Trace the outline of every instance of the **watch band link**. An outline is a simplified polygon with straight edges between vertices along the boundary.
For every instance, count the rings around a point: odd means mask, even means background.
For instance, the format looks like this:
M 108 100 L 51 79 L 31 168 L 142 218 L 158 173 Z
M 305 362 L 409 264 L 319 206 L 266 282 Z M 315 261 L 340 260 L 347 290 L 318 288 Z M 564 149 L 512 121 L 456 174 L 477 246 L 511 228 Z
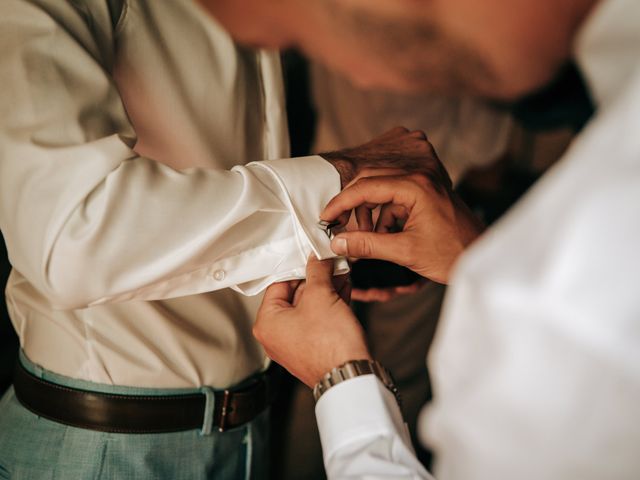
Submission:
M 378 362 L 369 360 L 352 360 L 334 368 L 323 376 L 313 389 L 313 393 L 316 403 L 322 395 L 332 387 L 347 380 L 360 376 L 372 374 L 376 376 L 394 395 L 399 405 L 400 401 L 399 393 L 392 376 L 391 373 Z

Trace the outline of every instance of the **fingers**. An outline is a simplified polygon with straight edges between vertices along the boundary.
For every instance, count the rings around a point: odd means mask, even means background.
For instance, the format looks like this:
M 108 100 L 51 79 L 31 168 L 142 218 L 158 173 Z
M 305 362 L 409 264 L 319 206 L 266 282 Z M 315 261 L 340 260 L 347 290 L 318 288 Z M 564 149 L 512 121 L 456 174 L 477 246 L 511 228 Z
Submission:
M 299 304 L 303 297 L 306 285 L 306 282 L 302 281 L 301 281 L 297 287 L 294 292 L 292 301 L 291 302 L 292 306 L 295 307 Z
M 343 228 L 347 226 L 349 222 L 351 216 L 351 212 L 349 210 L 348 212 L 344 212 L 334 220 L 337 224 L 335 228 Z
M 353 289 L 351 299 L 356 301 L 368 303 L 371 302 L 386 302 L 391 300 L 400 296 L 409 295 L 416 293 L 425 285 L 426 280 L 422 279 L 412 284 L 393 287 L 383 288 Z
M 407 135 L 414 138 L 426 141 L 428 138 L 425 132 L 421 130 L 415 130 L 411 131 L 405 127 L 397 126 L 388 131 L 374 138 L 378 141 L 383 140 L 388 140 L 395 137 Z
M 363 178 L 344 190 L 330 201 L 321 214 L 322 220 L 331 221 L 346 212 L 366 203 L 380 204 L 391 203 L 403 206 L 408 212 L 412 209 L 420 192 L 423 188 L 413 181 L 406 177 L 376 177 L 372 178 Z
M 400 176 L 407 175 L 407 171 L 401 168 L 383 167 L 367 168 L 369 167 L 360 170 L 352 182 L 345 187 L 349 187 L 356 183 L 362 178 L 377 177 L 387 177 Z
M 417 292 L 427 283 L 427 279 L 419 279 L 419 280 L 409 285 L 400 286 L 394 287 L 394 292 L 400 295 L 407 295 L 412 294 Z
M 367 205 L 359 205 L 355 210 L 358 229 L 362 231 L 373 231 L 372 209 Z
M 275 307 L 284 308 L 291 307 L 291 304 L 296 286 L 291 282 L 280 282 L 270 285 L 265 292 L 262 307 Z
M 354 301 L 357 301 L 365 303 L 380 302 L 386 302 L 391 300 L 397 296 L 393 289 L 371 288 L 369 289 L 353 289 L 351 297 Z
M 375 136 L 375 141 L 382 141 L 387 140 L 394 137 L 404 135 L 410 132 L 406 127 L 397 126 L 391 129 L 376 137 Z
M 407 219 L 407 213 L 405 208 L 401 206 L 392 204 L 386 204 L 381 207 L 379 216 L 374 231 L 381 233 L 392 233 L 401 229 L 400 222 Z
M 414 130 L 409 133 L 409 137 L 410 136 L 414 138 L 426 141 L 428 140 L 426 133 L 421 130 Z
M 344 302 L 348 304 L 351 298 L 352 285 L 349 273 L 344 275 L 334 276 L 332 282 L 333 280 L 334 287 L 340 297 Z
M 315 255 L 311 255 L 308 260 L 306 272 L 307 278 L 306 282 L 307 284 L 306 288 L 324 287 L 333 290 L 332 278 L 333 276 L 334 264 L 333 259 L 322 260 L 318 260 Z
M 390 234 L 382 233 L 360 232 L 348 232 L 340 234 L 333 239 L 331 243 L 331 248 L 336 254 L 346 256 L 360 258 L 373 258 L 390 261 L 397 264 L 406 266 L 408 262 L 408 252 L 410 251 L 402 233 Z

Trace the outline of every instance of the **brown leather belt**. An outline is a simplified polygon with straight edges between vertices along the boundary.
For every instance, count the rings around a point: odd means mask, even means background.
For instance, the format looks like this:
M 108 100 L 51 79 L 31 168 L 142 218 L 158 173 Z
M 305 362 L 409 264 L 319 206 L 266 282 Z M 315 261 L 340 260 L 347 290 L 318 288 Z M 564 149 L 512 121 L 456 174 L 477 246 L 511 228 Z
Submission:
M 162 433 L 204 428 L 206 396 L 200 393 L 165 396 L 146 396 L 111 394 L 69 388 L 38 378 L 19 365 L 15 373 L 14 386 L 16 396 L 23 406 L 39 416 L 61 423 L 76 427 L 106 432 L 121 433 Z M 236 389 L 213 391 L 214 402 L 212 427 L 221 431 L 240 426 L 252 420 L 272 403 L 276 392 L 276 369 L 272 367 L 266 372 L 257 376 Z

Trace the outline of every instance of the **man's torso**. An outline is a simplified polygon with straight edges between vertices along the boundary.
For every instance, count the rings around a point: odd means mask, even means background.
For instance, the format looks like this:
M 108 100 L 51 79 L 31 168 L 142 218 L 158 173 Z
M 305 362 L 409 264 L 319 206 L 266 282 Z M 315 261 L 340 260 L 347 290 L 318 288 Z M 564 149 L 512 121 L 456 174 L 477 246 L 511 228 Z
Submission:
M 274 54 L 243 49 L 236 46 L 226 33 L 191 1 L 159 2 L 148 0 L 134 0 L 127 2 L 111 2 L 118 12 L 111 24 L 105 16 L 93 11 L 100 2 L 86 2 L 82 16 L 95 34 L 113 28 L 113 44 L 100 44 L 105 58 L 113 57 L 112 74 L 135 133 L 135 152 L 177 169 L 194 167 L 223 169 L 256 160 L 286 157 L 288 150 L 278 58 Z M 18 272 L 14 271 L 7 286 L 7 296 L 13 323 L 20 337 L 22 347 L 31 360 L 56 373 L 100 383 L 154 387 L 227 386 L 238 382 L 264 366 L 264 354 L 252 338 L 251 329 L 259 299 L 244 297 L 228 289 L 211 293 L 151 302 L 130 301 L 71 311 L 54 310 L 46 298 L 36 291 Z M 97 123 L 101 121 L 100 112 L 93 112 Z

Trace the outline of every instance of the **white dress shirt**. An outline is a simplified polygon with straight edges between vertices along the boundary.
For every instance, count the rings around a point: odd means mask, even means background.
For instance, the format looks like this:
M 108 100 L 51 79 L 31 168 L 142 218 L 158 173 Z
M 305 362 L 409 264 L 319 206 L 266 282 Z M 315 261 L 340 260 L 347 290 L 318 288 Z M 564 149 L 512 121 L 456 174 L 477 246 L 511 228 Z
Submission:
M 434 449 L 437 461 L 435 471 L 438 479 L 536 479 L 636 479 L 640 477 L 640 214 L 640 3 L 635 0 L 609 0 L 599 3 L 579 32 L 575 46 L 576 57 L 598 106 L 598 112 L 567 153 L 511 211 L 466 253 L 456 268 L 430 358 L 435 397 L 433 404 L 424 411 L 418 426 L 423 439 Z M 316 410 L 329 478 L 430 478 L 413 457 L 393 398 L 372 375 L 332 387 L 319 401 Z
M 254 296 L 274 281 L 303 277 L 307 256 L 333 257 L 326 234 L 318 225 L 319 212 L 341 186 L 336 169 L 319 157 L 288 159 L 288 139 L 278 53 L 242 49 L 192 0 L 88 0 L 81 2 L 1 0 L 0 13 L 0 224 L 14 269 L 7 286 L 9 312 L 28 358 L 57 373 L 94 382 L 145 387 L 228 386 L 265 367 L 265 356 L 250 333 L 259 297 L 249 298 L 236 292 Z

